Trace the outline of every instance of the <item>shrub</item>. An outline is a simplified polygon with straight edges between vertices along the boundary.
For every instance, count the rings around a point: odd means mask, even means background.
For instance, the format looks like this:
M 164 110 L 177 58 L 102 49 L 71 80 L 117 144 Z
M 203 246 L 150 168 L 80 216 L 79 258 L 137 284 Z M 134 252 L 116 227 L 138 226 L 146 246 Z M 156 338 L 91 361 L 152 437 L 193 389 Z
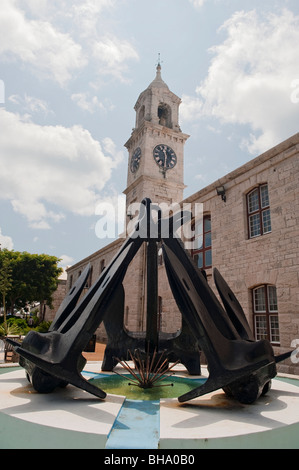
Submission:
M 22 330 L 27 328 L 28 326 L 26 320 L 25 320 L 21 318 L 11 317 L 12 318 L 8 318 L 7 322 L 8 326 L 15 326 L 17 329 Z
M 46 333 L 48 331 L 51 324 L 51 322 L 48 322 L 44 321 L 42 322 L 35 328 L 33 329 L 36 331 L 42 333 Z
M 20 329 L 15 325 L 7 325 L 7 328 L 5 328 L 4 324 L 1 324 L 0 327 L 0 337 L 10 336 L 19 335 L 21 334 Z

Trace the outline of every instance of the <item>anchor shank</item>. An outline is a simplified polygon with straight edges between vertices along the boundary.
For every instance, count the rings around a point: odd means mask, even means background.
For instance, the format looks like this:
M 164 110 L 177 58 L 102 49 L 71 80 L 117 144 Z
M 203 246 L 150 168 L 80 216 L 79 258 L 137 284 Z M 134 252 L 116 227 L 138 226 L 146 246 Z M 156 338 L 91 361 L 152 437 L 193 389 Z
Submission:
M 146 348 L 149 347 L 149 352 L 152 353 L 156 350 L 158 350 L 158 329 L 157 325 L 158 319 L 158 275 L 157 252 L 157 242 L 153 239 L 149 239 L 147 246 L 147 311 L 146 334 Z

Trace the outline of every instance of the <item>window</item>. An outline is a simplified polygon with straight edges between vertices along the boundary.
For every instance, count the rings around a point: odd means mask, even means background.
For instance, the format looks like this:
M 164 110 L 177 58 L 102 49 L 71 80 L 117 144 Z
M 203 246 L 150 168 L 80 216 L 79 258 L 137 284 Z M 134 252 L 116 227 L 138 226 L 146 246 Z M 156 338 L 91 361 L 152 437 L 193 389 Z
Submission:
M 105 269 L 105 260 L 101 260 L 100 267 L 100 275 Z
M 198 268 L 203 269 L 207 268 L 212 266 L 212 254 L 211 219 L 211 215 L 205 215 L 202 220 L 197 221 L 193 229 L 195 233 L 193 242 L 193 246 L 192 255 L 196 263 Z
M 251 191 L 247 196 L 248 227 L 249 234 L 249 238 L 254 238 L 271 232 L 271 221 L 268 188 L 268 184 L 263 184 L 256 188 Z
M 271 285 L 263 285 L 253 289 L 253 302 L 254 324 L 255 336 L 256 340 L 267 339 L 273 344 L 279 344 L 280 340 L 277 299 L 276 287 Z
M 84 287 L 86 288 L 90 288 L 92 284 L 93 267 L 94 266 L 91 266 L 90 271 L 88 278 Z
M 171 110 L 170 106 L 164 103 L 161 103 L 158 108 L 158 112 L 159 124 L 166 127 L 171 128 L 172 128 L 171 115 Z

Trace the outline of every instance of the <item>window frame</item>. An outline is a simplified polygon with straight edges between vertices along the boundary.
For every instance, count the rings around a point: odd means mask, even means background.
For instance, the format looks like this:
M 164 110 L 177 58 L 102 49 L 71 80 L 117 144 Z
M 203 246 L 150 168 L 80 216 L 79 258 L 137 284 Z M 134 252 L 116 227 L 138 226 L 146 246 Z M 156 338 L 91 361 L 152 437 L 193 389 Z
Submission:
M 268 234 L 272 232 L 271 216 L 269 196 L 269 190 L 268 183 L 262 183 L 249 191 L 246 195 L 247 222 L 248 230 L 248 239 L 252 239 Z M 250 196 L 257 191 L 258 196 L 257 200 L 258 208 L 250 211 Z M 254 233 L 254 230 L 250 221 L 254 219 L 258 221 L 259 225 L 259 233 Z M 266 187 L 267 189 L 267 204 L 263 205 L 262 189 Z M 268 213 L 269 214 L 270 226 L 270 230 L 266 230 L 266 226 L 267 219 L 263 217 Z
M 213 263 L 212 258 L 212 231 L 211 218 L 211 214 L 204 214 L 202 220 L 202 234 L 198 234 L 198 236 L 194 235 L 192 242 L 194 243 L 196 239 L 202 236 L 202 248 L 198 249 L 192 247 L 191 254 L 195 262 L 195 256 L 201 253 L 202 253 L 202 258 L 203 262 L 201 267 L 198 266 L 199 269 L 201 269 L 205 270 L 211 268 L 212 268 Z M 207 264 L 206 261 L 206 254 L 209 250 L 211 253 L 211 264 Z M 206 246 L 206 235 L 210 233 L 210 238 L 211 242 L 210 245 Z M 209 220 L 210 225 L 210 229 L 209 230 L 205 230 L 205 220 Z M 195 231 L 195 227 L 196 221 L 194 221 L 192 225 L 192 230 Z
M 262 284 L 252 289 L 253 322 L 253 326 L 254 336 L 256 340 L 266 339 L 274 346 L 280 346 L 279 311 L 278 313 L 277 294 L 277 290 L 275 285 L 269 284 Z M 255 307 L 257 306 L 256 301 L 257 300 L 256 293 L 259 289 L 263 289 L 264 308 L 259 310 Z M 270 289 L 275 288 L 275 308 L 271 307 L 271 302 L 273 299 L 273 295 L 270 294 Z M 259 328 L 265 328 L 264 334 L 258 332 L 258 322 L 259 320 L 265 324 Z M 274 339 L 278 337 L 278 340 Z M 277 325 L 275 328 L 275 324 Z M 276 331 L 278 328 L 278 332 Z

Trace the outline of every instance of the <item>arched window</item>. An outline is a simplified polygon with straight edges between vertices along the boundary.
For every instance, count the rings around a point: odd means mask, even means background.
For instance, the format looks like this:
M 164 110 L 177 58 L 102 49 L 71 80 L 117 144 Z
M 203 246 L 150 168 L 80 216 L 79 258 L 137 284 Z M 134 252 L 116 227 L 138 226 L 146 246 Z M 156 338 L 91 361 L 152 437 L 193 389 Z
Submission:
M 193 229 L 195 233 L 193 243 L 192 255 L 199 269 L 204 269 L 208 268 L 212 266 L 212 245 L 211 222 L 211 215 L 206 215 L 200 220 L 195 222 Z
M 254 330 L 256 340 L 267 339 L 273 344 L 279 344 L 280 342 L 277 296 L 276 287 L 272 285 L 262 285 L 252 290 L 253 298 L 253 308 Z
M 248 225 L 248 230 L 249 238 L 254 238 L 271 232 L 271 221 L 270 208 L 268 188 L 268 184 L 263 184 L 249 192 L 247 195 L 247 203 Z
M 172 128 L 171 114 L 171 110 L 170 106 L 164 103 L 161 103 L 158 108 L 158 112 L 159 124 L 166 127 L 171 128 Z

